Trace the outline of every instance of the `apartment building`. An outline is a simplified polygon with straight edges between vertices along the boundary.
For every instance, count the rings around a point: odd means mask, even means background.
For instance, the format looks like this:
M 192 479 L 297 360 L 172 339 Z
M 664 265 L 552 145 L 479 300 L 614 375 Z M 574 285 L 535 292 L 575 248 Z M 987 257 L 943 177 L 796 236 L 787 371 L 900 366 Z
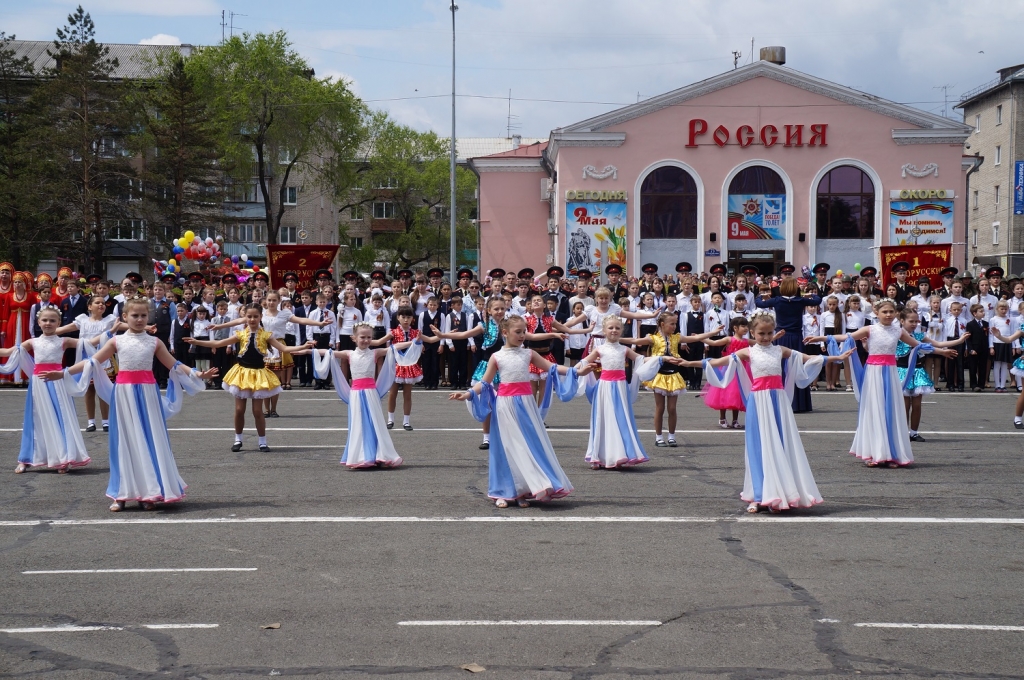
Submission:
M 1002 267 L 1009 274 L 1018 275 L 1024 272 L 1024 136 L 1021 129 L 1024 124 L 1024 64 L 999 69 L 998 78 L 963 94 L 956 107 L 962 110 L 964 123 L 974 128 L 964 145 L 964 155 L 980 155 L 985 160 L 970 177 L 967 229 L 969 263 L 978 271 L 994 265 Z

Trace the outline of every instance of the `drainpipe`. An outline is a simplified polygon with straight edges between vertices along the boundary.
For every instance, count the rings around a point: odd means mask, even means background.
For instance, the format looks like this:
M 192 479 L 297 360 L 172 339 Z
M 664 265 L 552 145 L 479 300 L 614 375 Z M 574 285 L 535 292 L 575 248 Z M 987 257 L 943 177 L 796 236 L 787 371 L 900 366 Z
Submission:
M 977 153 L 975 153 L 972 167 L 967 171 L 965 179 L 966 180 L 965 191 L 965 243 L 964 266 L 962 271 L 966 271 L 969 266 L 970 232 L 969 220 L 971 199 L 970 188 L 970 178 L 971 174 L 977 171 L 984 162 L 984 158 Z

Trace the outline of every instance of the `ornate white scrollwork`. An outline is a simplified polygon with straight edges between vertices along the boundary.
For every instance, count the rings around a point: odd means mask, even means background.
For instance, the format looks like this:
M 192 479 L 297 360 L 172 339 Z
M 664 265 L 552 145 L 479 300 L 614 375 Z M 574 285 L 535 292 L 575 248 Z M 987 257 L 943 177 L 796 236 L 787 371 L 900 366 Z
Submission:
M 600 180 L 606 179 L 610 177 L 613 179 L 617 179 L 617 167 L 613 165 L 607 165 L 603 170 L 598 171 L 596 167 L 592 165 L 585 165 L 583 168 L 583 179 L 587 179 L 589 177 Z
M 939 166 L 934 163 L 928 163 L 920 170 L 913 164 L 907 163 L 902 166 L 902 177 L 905 178 L 909 175 L 918 178 L 922 178 L 932 174 L 937 178 L 939 175 Z

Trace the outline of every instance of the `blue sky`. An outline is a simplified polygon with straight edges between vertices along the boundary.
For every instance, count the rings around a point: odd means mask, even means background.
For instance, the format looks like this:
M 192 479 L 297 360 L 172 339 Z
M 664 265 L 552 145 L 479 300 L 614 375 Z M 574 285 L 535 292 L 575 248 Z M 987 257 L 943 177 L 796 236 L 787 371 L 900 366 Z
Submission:
M 940 114 L 946 85 L 950 102 L 948 114 L 961 93 L 993 79 L 997 68 L 1024 62 L 1016 32 L 1024 23 L 1024 1 L 860 0 L 853 2 L 790 0 L 461 0 L 458 15 L 458 136 L 502 136 L 506 135 L 511 89 L 514 133 L 544 137 L 552 129 L 732 69 L 732 50 L 741 51 L 740 64 L 749 61 L 751 46 L 785 45 L 791 68 Z M 93 0 L 82 5 L 92 15 L 101 41 L 135 43 L 150 39 L 212 45 L 221 39 L 221 10 L 234 11 L 235 31 L 287 31 L 295 47 L 320 74 L 344 77 L 371 106 L 388 110 L 399 122 L 447 135 L 450 128 L 451 24 L 448 0 L 314 0 L 223 2 L 216 0 Z M 49 40 L 76 4 L 51 0 L 0 0 L 0 29 L 23 39 Z

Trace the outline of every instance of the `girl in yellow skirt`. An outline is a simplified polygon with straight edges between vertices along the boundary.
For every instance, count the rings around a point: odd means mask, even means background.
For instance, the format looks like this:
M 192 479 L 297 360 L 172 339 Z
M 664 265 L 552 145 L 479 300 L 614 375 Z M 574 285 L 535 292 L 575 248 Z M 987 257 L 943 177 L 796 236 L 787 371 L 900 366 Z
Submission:
M 676 447 L 675 432 L 677 420 L 677 397 L 685 391 L 686 385 L 678 366 L 663 361 L 662 367 L 654 379 L 642 384 L 655 393 L 655 413 L 656 447 Z M 688 343 L 701 342 L 719 332 L 719 327 L 707 333 L 691 336 L 682 336 L 677 331 L 678 315 L 663 311 L 658 318 L 658 332 L 643 338 L 633 340 L 633 346 L 651 345 L 650 357 L 667 356 L 680 358 L 680 346 Z M 668 437 L 667 443 L 663 437 L 663 417 L 666 409 L 668 413 Z
M 281 393 L 281 381 L 266 365 L 266 358 L 272 348 L 281 353 L 289 353 L 305 348 L 305 346 L 290 347 L 273 337 L 272 333 L 262 328 L 261 323 L 264 310 L 260 304 L 250 304 L 242 308 L 245 327 L 227 339 L 212 341 L 203 341 L 186 337 L 185 342 L 202 347 L 217 348 L 238 344 L 235 364 L 222 379 L 223 389 L 231 393 L 235 398 L 234 424 L 235 430 L 235 441 L 231 448 L 234 453 L 241 450 L 247 400 L 252 399 L 252 410 L 259 439 L 258 443 L 260 452 L 269 452 L 265 430 L 266 424 L 263 406 L 264 400 Z

